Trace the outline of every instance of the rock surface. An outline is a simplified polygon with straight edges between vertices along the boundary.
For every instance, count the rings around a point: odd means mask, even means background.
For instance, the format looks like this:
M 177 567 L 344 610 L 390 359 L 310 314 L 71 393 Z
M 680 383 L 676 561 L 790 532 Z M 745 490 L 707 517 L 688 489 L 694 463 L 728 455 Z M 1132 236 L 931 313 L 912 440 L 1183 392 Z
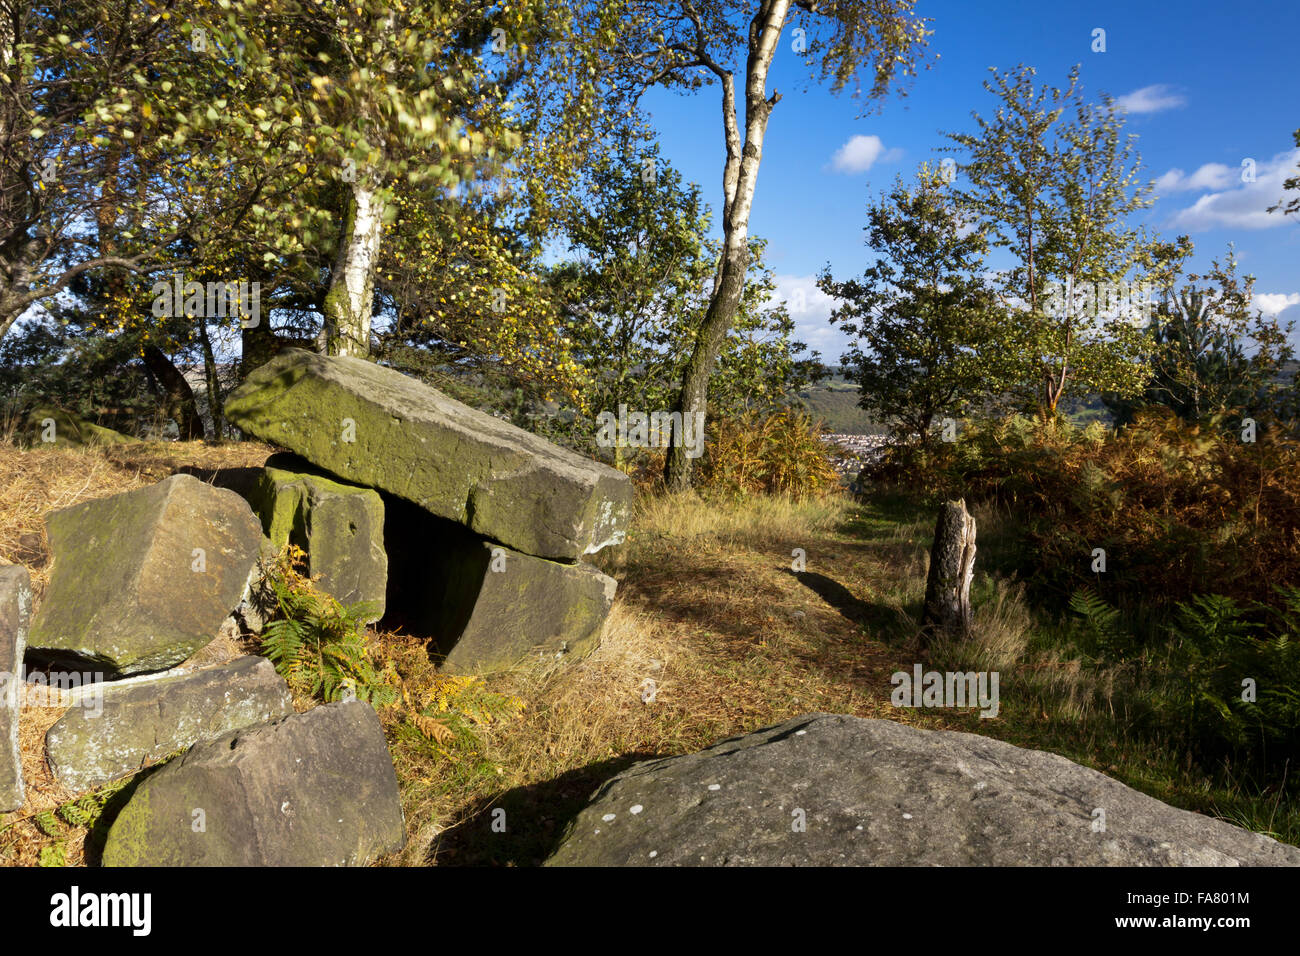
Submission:
M 396 495 L 520 552 L 569 561 L 623 539 L 633 496 L 631 481 L 623 474 L 460 403 L 407 376 L 361 359 L 325 356 L 289 348 L 253 373 L 227 400 L 226 415 L 240 430 L 291 450 L 342 479 Z
M 596 647 L 616 590 L 616 580 L 585 564 L 565 564 L 518 553 L 490 543 L 476 542 L 466 546 L 443 545 L 440 556 L 446 588 L 439 603 L 439 620 L 435 630 L 446 656 L 443 666 L 454 672 L 483 673 L 509 666 L 530 655 L 581 657 Z
M 1207 817 L 1178 810 L 1062 757 L 971 734 L 922 730 L 886 721 L 816 713 L 720 743 L 700 753 L 639 763 L 606 782 L 572 824 L 547 865 L 978 865 L 1165 866 L 1300 865 L 1300 849 Z
M 235 493 L 212 487 L 189 475 L 177 475 L 147 487 L 53 512 L 45 517 L 54 565 L 46 595 L 31 625 L 28 648 L 38 659 L 125 675 L 167 669 L 210 642 L 241 597 L 258 554 L 262 531 L 246 502 Z
M 277 455 L 271 458 L 249 495 L 249 501 L 275 551 L 293 543 L 307 552 L 309 575 L 317 579 L 322 589 L 346 605 L 365 602 L 371 610 L 363 619 L 369 624 L 383 617 L 388 570 L 388 560 L 383 541 L 384 507 L 379 494 L 375 490 L 346 485 L 300 469 L 302 464 Z
M 15 565 L 0 567 L 0 812 L 17 809 L 24 804 L 24 791 L 18 735 L 23 661 L 29 623 L 32 594 L 29 575 L 25 567 Z
M 100 707 L 73 707 L 52 726 L 46 737 L 49 763 L 59 783 L 74 791 L 84 791 L 135 772 L 170 753 L 224 733 L 281 718 L 294 712 L 287 686 L 268 659 L 248 655 L 225 665 L 159 681 L 104 689 Z
M 199 745 L 144 780 L 111 825 L 101 859 L 106 866 L 306 866 L 361 865 L 377 855 L 398 850 L 404 843 L 404 827 L 396 777 L 379 720 L 368 704 L 354 701 L 322 706 L 271 724 L 231 733 Z

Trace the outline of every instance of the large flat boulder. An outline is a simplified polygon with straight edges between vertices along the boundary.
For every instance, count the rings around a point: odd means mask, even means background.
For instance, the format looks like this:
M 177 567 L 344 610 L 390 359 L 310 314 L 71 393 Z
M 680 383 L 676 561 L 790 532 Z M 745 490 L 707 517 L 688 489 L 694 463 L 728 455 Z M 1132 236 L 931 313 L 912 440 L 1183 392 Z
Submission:
M 145 779 L 111 825 L 101 859 L 106 866 L 311 866 L 362 865 L 379 854 L 399 850 L 404 844 L 404 827 L 396 777 L 379 720 L 368 704 L 354 701 L 323 706 L 270 724 L 228 734 L 198 745 Z
M 82 667 L 118 676 L 162 670 L 175 665 L 211 641 L 241 597 L 258 554 L 262 530 L 246 502 L 233 492 L 213 487 L 189 475 L 177 475 L 147 487 L 53 512 L 45 518 L 54 567 L 43 601 L 32 622 L 27 650 L 39 660 Z
M 446 586 L 437 605 L 437 621 L 434 631 L 446 656 L 443 667 L 454 672 L 482 673 L 505 668 L 529 656 L 579 658 L 596 647 L 615 594 L 616 580 L 585 564 L 567 564 L 527 555 L 487 542 L 457 543 L 443 541 L 436 565 Z
M 634 492 L 627 476 L 456 401 L 414 379 L 367 361 L 288 349 L 252 373 L 227 400 L 226 416 L 244 432 L 291 450 L 344 480 L 390 493 L 523 553 L 571 561 L 623 539 Z
M 271 458 L 247 496 L 273 548 L 279 550 L 292 543 L 306 551 L 310 576 L 318 581 L 321 588 L 345 605 L 365 603 L 370 610 L 364 619 L 368 624 L 383 618 L 389 561 L 384 547 L 384 507 L 378 491 L 344 484 L 303 469 L 306 464 L 278 455 Z
M 1167 866 L 1300 865 L 1300 849 L 1211 818 L 1179 810 L 1062 757 L 971 734 L 922 730 L 892 722 L 816 713 L 725 741 L 699 753 L 639 763 L 609 780 L 574 821 L 547 865 L 620 865 Z
M 18 565 L 0 566 L 0 812 L 17 809 L 24 804 L 24 791 L 18 734 L 21 702 L 23 661 L 30 616 L 32 593 L 27 569 Z
M 168 754 L 234 730 L 292 715 L 292 701 L 287 686 L 267 658 L 248 656 L 224 665 L 158 681 L 103 689 L 102 706 L 72 708 L 51 727 L 46 736 L 49 763 L 58 782 L 72 791 L 84 791 L 133 773 Z

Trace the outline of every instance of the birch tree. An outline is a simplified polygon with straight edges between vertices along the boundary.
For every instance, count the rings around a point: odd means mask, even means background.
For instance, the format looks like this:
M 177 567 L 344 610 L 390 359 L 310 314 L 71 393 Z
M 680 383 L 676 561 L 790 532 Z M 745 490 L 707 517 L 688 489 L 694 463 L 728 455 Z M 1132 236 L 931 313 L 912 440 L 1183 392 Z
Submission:
M 1146 342 L 1145 319 L 1154 302 L 1154 290 L 1144 289 L 1145 279 L 1158 267 L 1155 242 L 1129 220 L 1130 215 L 1151 205 L 1152 184 L 1141 180 L 1141 164 L 1132 136 L 1123 135 L 1124 118 L 1108 96 L 1093 104 L 1083 99 L 1076 65 L 1065 89 L 1035 83 L 1035 69 L 1022 65 L 1011 71 L 994 73 L 984 86 L 1001 101 L 990 119 L 974 113 L 978 132 L 949 134 L 964 159 L 957 164 L 968 183 L 957 191 L 962 210 L 988 232 L 993 248 L 1007 249 L 1014 263 L 1000 273 L 1003 302 L 1013 312 L 1002 343 L 1013 367 L 1006 374 L 1021 383 L 1023 401 L 1036 407 L 1045 421 L 1054 418 L 1062 398 L 1071 390 L 1135 395 L 1149 375 L 1142 359 Z
M 769 122 L 783 94 L 769 88 L 768 78 L 787 24 L 792 25 L 788 50 L 809 65 L 811 82 L 826 82 L 836 94 L 847 88 L 872 100 L 886 94 L 897 75 L 914 73 L 916 59 L 928 36 L 925 21 L 912 15 L 915 0 L 682 0 L 624 0 L 626 13 L 616 49 L 616 80 L 636 86 L 662 85 L 689 91 L 716 83 L 720 88 L 725 161 L 723 166 L 722 245 L 708 308 L 686 363 L 676 409 L 684 415 L 707 411 L 708 383 L 729 328 L 735 320 L 743 295 L 748 257 L 749 223 Z M 675 443 L 668 452 L 664 480 L 671 491 L 690 487 L 691 463 L 683 446 Z
M 333 249 L 329 288 L 323 300 L 324 325 L 319 345 L 329 354 L 365 355 L 370 353 L 376 276 L 386 231 L 403 226 L 394 200 L 401 193 L 452 191 L 490 176 L 522 176 L 538 222 L 547 222 L 548 205 L 583 158 L 582 142 L 598 135 L 606 109 L 598 100 L 592 54 L 599 43 L 609 44 L 616 32 L 610 13 L 581 19 L 569 5 L 523 0 L 490 5 L 458 0 L 436 4 L 392 4 L 384 0 L 276 0 L 260 29 L 282 42 L 261 39 L 266 71 L 275 78 L 257 126 L 269 155 L 294 154 L 313 178 L 319 195 L 322 178 L 332 178 L 346 190 L 342 210 L 306 203 L 291 216 L 279 253 L 288 254 L 312 241 Z M 277 220 L 283 227 L 283 209 L 269 211 Z
M 473 44 L 488 30 L 481 6 L 459 1 L 444 5 L 392 4 L 378 0 L 279 0 L 258 27 L 263 69 L 272 82 L 255 107 L 254 127 L 273 156 L 295 153 L 318 195 L 320 178 L 332 178 L 344 186 L 344 208 L 332 210 L 308 203 L 296 210 L 284 253 L 298 240 L 329 243 L 334 250 L 320 343 L 329 354 L 365 356 L 370 352 L 374 281 L 384 226 L 392 217 L 393 188 L 395 181 L 456 183 L 470 160 L 491 152 L 483 131 L 467 128 L 454 114 L 453 102 L 460 91 L 476 83 L 482 75 Z M 284 208 L 266 211 L 284 223 Z

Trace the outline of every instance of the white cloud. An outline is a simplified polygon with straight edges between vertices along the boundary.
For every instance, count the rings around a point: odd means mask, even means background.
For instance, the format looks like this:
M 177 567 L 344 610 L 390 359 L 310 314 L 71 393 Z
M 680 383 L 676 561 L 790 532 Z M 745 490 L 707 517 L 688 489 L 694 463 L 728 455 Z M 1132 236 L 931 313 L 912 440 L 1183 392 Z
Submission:
M 1116 104 L 1118 108 L 1129 113 L 1138 114 L 1154 113 L 1183 106 L 1186 102 L 1185 97 L 1173 92 L 1168 84 L 1154 84 L 1133 91 L 1118 98 Z
M 831 166 L 836 172 L 857 173 L 868 171 L 877 161 L 891 162 L 901 158 L 902 151 L 896 148 L 887 150 L 879 137 L 874 135 L 859 135 L 853 136 L 842 146 L 838 149 L 832 158 Z
M 1227 189 L 1240 180 L 1241 168 L 1234 169 L 1221 163 L 1206 163 L 1187 176 L 1181 168 L 1171 169 L 1155 181 L 1156 194 L 1163 192 L 1198 190 L 1222 190 Z
M 1235 179 L 1202 196 L 1191 206 L 1179 211 L 1171 220 L 1171 226 L 1193 232 L 1226 227 L 1245 229 L 1263 229 L 1295 224 L 1296 219 L 1267 211 L 1269 207 L 1278 204 L 1283 198 L 1283 181 L 1291 175 L 1300 159 L 1300 149 L 1294 149 L 1256 164 L 1254 182 L 1241 182 L 1240 168 Z M 1198 175 L 1207 167 L 1202 167 L 1194 176 Z
M 1254 307 L 1269 316 L 1275 316 L 1291 306 L 1300 304 L 1300 293 L 1255 293 L 1252 298 L 1252 303 Z
M 828 318 L 839 302 L 817 288 L 817 276 L 813 275 L 774 275 L 776 288 L 769 301 L 775 304 L 784 301 L 795 324 L 795 338 L 807 344 L 810 349 L 822 352 L 822 360 L 836 363 L 847 346 L 847 336 L 836 326 L 831 325 Z

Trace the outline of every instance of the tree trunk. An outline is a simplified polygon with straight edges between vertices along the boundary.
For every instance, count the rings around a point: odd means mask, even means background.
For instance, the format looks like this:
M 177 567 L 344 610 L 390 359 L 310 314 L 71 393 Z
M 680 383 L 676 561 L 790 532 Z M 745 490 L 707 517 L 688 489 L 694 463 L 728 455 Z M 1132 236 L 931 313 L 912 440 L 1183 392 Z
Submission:
M 359 179 L 354 183 L 342 239 L 324 305 L 324 345 L 326 354 L 369 357 L 374 273 L 377 266 L 382 230 L 382 219 L 386 202 L 376 183 Z
M 717 289 L 712 299 L 683 374 L 683 383 L 675 411 L 680 411 L 683 423 L 696 413 L 707 413 L 707 395 L 710 378 L 724 339 L 734 320 L 743 292 L 743 283 L 748 261 L 747 247 L 724 255 Z M 665 483 L 670 491 L 678 492 L 690 489 L 692 460 L 687 456 L 682 434 L 675 433 L 666 458 Z
M 205 382 L 209 412 L 213 426 L 212 441 L 219 443 L 223 441 L 225 432 L 224 411 L 217 365 L 215 359 L 205 317 L 199 317 L 199 333 L 204 361 Z
M 191 387 L 184 376 L 157 346 L 147 345 L 143 352 L 143 358 L 150 372 L 158 381 L 164 392 L 164 413 L 177 423 L 180 440 L 200 440 L 204 438 L 204 428 Z
M 31 98 L 21 93 L 29 88 L 29 78 L 15 63 L 16 43 L 26 17 L 15 10 L 11 15 L 0 16 L 0 76 L 12 78 L 3 84 L 4 96 L 0 98 L 0 340 L 29 307 L 21 301 L 26 288 L 30 257 L 36 257 L 36 243 L 28 237 L 28 230 L 16 227 L 27 221 L 36 222 L 36 214 L 33 185 L 41 170 L 28 168 L 24 147 L 30 143 L 30 121 L 26 120 Z
M 964 499 L 945 503 L 939 516 L 932 548 L 922 619 L 922 628 L 931 633 L 939 632 L 953 636 L 965 636 L 973 625 L 969 591 L 972 582 L 976 545 L 976 522 L 966 509 Z
M 742 149 L 739 133 L 734 84 L 730 73 L 723 78 L 723 113 L 727 160 L 724 169 L 723 249 L 710 303 L 683 374 L 682 386 L 675 409 L 686 422 L 688 415 L 706 414 L 708 386 L 721 346 L 739 311 L 748 263 L 748 225 L 768 120 L 780 94 L 766 95 L 766 79 L 790 5 L 789 0 L 763 0 L 750 23 L 745 95 L 745 135 Z M 687 457 L 682 435 L 675 435 L 665 462 L 664 482 L 670 491 L 686 491 L 691 485 L 692 458 Z

